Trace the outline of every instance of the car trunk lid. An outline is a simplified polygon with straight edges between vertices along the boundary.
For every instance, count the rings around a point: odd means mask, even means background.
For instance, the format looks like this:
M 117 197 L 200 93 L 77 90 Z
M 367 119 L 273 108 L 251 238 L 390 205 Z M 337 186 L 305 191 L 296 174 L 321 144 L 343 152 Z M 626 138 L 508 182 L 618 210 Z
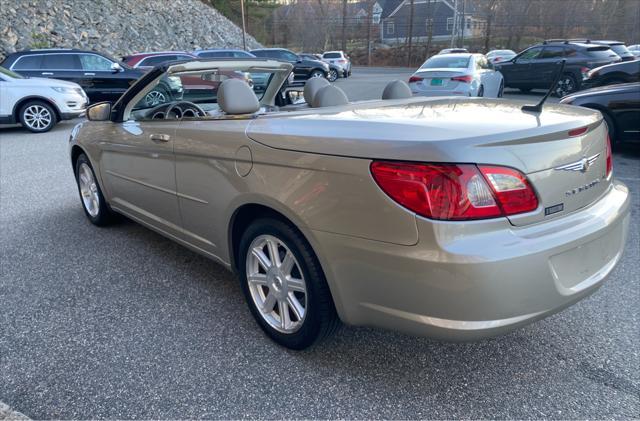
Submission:
M 527 175 L 541 201 L 537 211 L 509 217 L 513 225 L 526 225 L 572 212 L 596 201 L 608 188 L 611 180 L 606 178 L 606 128 L 599 113 L 586 109 L 555 104 L 546 104 L 541 113 L 523 112 L 520 108 L 524 102 L 484 99 L 449 98 L 422 100 L 377 101 L 346 106 L 269 115 L 255 119 L 246 132 L 251 139 L 271 147 L 313 153 L 376 159 L 427 162 L 491 164 L 515 168 Z M 585 133 L 569 135 L 570 131 L 583 128 Z M 588 161 L 583 172 L 580 165 L 586 157 Z
M 415 73 L 410 80 L 414 80 L 416 81 L 411 83 L 413 90 L 418 92 L 425 91 L 448 91 L 455 90 L 463 82 L 454 80 L 453 78 L 469 75 L 467 69 L 452 69 L 433 69 L 420 71 Z

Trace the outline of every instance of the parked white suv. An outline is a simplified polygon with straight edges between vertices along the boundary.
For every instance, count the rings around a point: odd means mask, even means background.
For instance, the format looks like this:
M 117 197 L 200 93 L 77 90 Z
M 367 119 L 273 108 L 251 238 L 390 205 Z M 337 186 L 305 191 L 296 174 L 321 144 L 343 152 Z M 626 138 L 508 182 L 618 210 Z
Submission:
M 328 51 L 323 53 L 322 60 L 330 64 L 337 66 L 342 69 L 342 77 L 347 77 L 351 75 L 351 64 L 349 56 L 342 51 Z
M 26 78 L 4 68 L 0 66 L 0 124 L 10 124 L 19 123 L 28 130 L 38 133 L 49 131 L 58 121 L 75 118 L 83 114 L 89 101 L 87 96 L 80 86 L 76 83 L 44 78 Z

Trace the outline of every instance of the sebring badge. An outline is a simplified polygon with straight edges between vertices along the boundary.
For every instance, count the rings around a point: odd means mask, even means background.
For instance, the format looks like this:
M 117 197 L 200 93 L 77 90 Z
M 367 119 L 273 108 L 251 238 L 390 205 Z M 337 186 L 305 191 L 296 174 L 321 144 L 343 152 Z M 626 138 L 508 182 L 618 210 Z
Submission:
M 578 161 L 565 165 L 555 168 L 555 170 L 575 171 L 586 172 L 593 163 L 597 160 L 601 153 L 599 153 L 589 157 L 585 157 Z

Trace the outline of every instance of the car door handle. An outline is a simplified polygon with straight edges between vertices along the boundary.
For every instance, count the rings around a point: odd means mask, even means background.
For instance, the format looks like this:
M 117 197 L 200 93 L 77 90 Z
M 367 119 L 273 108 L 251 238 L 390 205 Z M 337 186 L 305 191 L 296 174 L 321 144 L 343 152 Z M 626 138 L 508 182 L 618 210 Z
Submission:
M 152 134 L 151 133 L 150 138 L 152 141 L 161 142 L 168 142 L 170 139 L 170 135 L 164 134 Z
M 88 72 L 83 74 L 86 76 L 95 76 L 95 73 Z
M 51 72 L 43 72 L 40 74 L 45 75 L 53 75 L 53 73 Z

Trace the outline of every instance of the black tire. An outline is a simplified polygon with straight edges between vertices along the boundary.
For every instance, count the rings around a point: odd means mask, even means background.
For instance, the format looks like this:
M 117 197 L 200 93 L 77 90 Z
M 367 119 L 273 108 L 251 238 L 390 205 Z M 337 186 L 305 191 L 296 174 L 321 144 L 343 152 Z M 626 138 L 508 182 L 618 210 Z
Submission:
M 497 98 L 502 98 L 504 95 L 504 81 L 501 81 L 497 95 Z
M 40 100 L 31 100 L 21 106 L 18 112 L 18 119 L 22 126 L 33 133 L 42 133 L 47 132 L 53 128 L 57 123 L 57 115 L 53 107 L 49 104 Z
M 85 154 L 80 154 L 76 162 L 75 169 L 75 175 L 81 202 L 85 214 L 92 224 L 99 226 L 105 226 L 110 224 L 115 221 L 116 215 L 108 206 L 102 192 L 91 164 Z M 80 172 L 84 165 L 86 165 L 90 171 L 94 181 L 95 181 L 95 188 L 98 199 L 97 214 L 93 215 L 89 211 L 85 203 L 80 185 Z
M 561 98 L 574 92 L 578 90 L 578 86 L 577 82 L 575 78 L 572 74 L 565 73 L 559 79 L 554 90 L 554 95 Z
M 166 103 L 170 102 L 172 99 L 169 93 L 164 87 L 158 86 L 146 94 L 143 99 L 146 106 L 151 107 L 157 106 Z
M 526 93 L 525 94 L 530 92 L 533 89 L 529 88 L 519 88 L 519 89 L 522 93 Z
M 477 97 L 483 97 L 484 95 L 484 87 L 482 84 L 479 88 L 477 95 Z
M 319 77 L 323 77 L 327 78 L 327 76 L 323 70 L 318 69 L 314 69 L 310 74 L 309 78 Z
M 613 120 L 609 114 L 605 111 L 600 110 L 607 125 L 608 132 L 612 147 L 617 143 L 617 134 L 615 124 Z
M 268 336 L 279 344 L 290 349 L 299 350 L 307 348 L 334 333 L 340 324 L 326 279 L 317 258 L 306 239 L 292 226 L 280 220 L 271 218 L 264 218 L 256 220 L 249 225 L 242 235 L 240 242 L 238 256 L 238 267 L 241 286 L 251 313 L 259 325 Z M 264 319 L 251 294 L 247 277 L 247 256 L 252 243 L 258 236 L 267 235 L 275 237 L 289 249 L 296 259 L 301 272 L 305 280 L 307 300 L 306 305 L 306 314 L 301 326 L 294 333 L 282 333 L 274 328 Z
M 335 82 L 338 78 L 339 76 L 337 70 L 333 69 L 331 69 L 328 74 L 327 76 L 327 80 L 330 82 Z

